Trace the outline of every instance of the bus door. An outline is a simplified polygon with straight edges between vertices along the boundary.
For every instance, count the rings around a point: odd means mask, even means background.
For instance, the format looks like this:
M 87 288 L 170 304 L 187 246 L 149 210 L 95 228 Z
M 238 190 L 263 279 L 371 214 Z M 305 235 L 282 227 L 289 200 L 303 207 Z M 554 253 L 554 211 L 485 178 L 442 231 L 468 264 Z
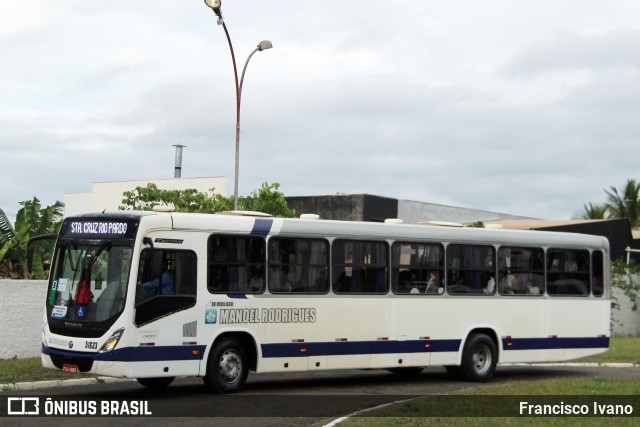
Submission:
M 198 315 L 195 310 L 197 289 L 197 254 L 190 250 L 166 249 L 152 246 L 141 251 L 136 284 L 134 322 L 137 327 L 135 361 L 143 361 L 139 368 L 145 371 L 139 376 L 198 375 L 200 362 L 204 354 L 206 344 L 198 341 Z

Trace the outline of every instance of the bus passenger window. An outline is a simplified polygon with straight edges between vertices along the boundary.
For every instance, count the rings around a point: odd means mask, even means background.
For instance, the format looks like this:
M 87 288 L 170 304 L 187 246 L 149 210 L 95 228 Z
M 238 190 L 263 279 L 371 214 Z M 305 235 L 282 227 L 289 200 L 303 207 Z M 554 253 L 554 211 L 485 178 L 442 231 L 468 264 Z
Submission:
M 566 296 L 585 296 L 590 294 L 590 257 L 589 251 L 585 250 L 563 249 L 549 249 L 547 252 L 547 291 L 549 295 Z
M 328 276 L 329 252 L 329 245 L 326 240 L 318 239 L 273 237 L 269 241 L 269 290 L 273 293 L 326 293 L 329 288 Z
M 604 257 L 602 251 L 597 250 L 592 253 L 592 289 L 593 295 L 599 297 L 603 296 L 604 290 Z
M 355 293 L 386 294 L 388 290 L 388 247 L 386 242 L 361 241 L 338 239 L 332 243 L 333 279 L 333 290 L 337 293 Z
M 471 294 L 488 295 L 494 293 L 495 283 L 495 250 L 494 246 L 450 244 L 446 248 L 447 258 L 447 290 L 449 294 Z
M 542 248 L 508 247 L 501 247 L 498 252 L 498 288 L 501 295 L 541 295 L 544 291 L 544 252 Z
M 208 242 L 208 280 L 207 284 L 209 292 L 214 293 L 263 293 L 265 288 L 265 265 L 266 261 L 265 240 L 261 237 L 241 236 L 211 235 Z
M 395 242 L 392 247 L 392 291 L 397 294 L 430 294 L 438 295 L 444 292 L 443 272 L 444 266 L 444 251 L 441 244 L 431 244 L 411 242 Z

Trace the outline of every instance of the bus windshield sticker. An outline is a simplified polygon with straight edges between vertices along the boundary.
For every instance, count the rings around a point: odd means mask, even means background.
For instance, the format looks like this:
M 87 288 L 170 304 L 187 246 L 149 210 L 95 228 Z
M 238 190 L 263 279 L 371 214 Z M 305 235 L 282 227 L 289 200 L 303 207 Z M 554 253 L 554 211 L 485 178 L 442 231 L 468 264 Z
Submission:
M 50 292 L 49 297 L 48 305 L 53 305 L 55 301 L 57 290 L 58 281 L 54 280 L 52 284 L 52 287 Z
M 51 316 L 54 318 L 62 319 L 66 318 L 67 310 L 67 306 L 54 306 Z
M 57 291 L 59 292 L 63 292 L 66 290 L 68 278 L 61 278 L 58 280 Z

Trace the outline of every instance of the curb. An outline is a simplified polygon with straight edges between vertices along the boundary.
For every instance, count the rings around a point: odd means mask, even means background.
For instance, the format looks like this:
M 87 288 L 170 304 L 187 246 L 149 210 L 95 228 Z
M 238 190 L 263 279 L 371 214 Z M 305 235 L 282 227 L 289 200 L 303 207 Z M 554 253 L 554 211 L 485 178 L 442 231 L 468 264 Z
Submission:
M 512 366 L 521 366 L 544 367 L 599 367 L 622 368 L 633 368 L 640 367 L 640 364 L 628 363 L 506 363 L 504 364 L 498 365 L 503 367 Z
M 131 379 L 124 379 L 108 377 L 90 377 L 86 378 L 65 380 L 38 381 L 34 382 L 24 382 L 9 384 L 0 384 L 0 391 L 26 391 L 44 389 L 66 386 L 91 385 L 105 383 L 111 383 L 129 381 L 136 381 Z

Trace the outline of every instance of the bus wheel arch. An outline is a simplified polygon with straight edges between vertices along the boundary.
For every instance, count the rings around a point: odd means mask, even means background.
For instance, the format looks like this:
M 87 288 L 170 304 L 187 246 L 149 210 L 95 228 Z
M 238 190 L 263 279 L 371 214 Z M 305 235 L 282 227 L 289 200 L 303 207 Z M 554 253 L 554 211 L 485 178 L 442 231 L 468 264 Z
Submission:
M 219 393 L 232 393 L 240 391 L 244 386 L 247 377 L 250 370 L 256 370 L 257 362 L 257 353 L 255 341 L 250 334 L 242 332 L 231 332 L 222 334 L 216 338 L 212 345 L 208 356 L 205 375 L 203 379 L 206 386 L 213 391 Z
M 492 377 L 496 367 L 498 359 L 498 341 L 497 336 L 493 330 L 483 328 L 472 330 L 468 335 L 464 343 L 461 356 L 460 365 L 451 369 L 450 375 L 454 376 L 458 376 L 463 380 L 475 382 L 483 382 L 488 380 Z

